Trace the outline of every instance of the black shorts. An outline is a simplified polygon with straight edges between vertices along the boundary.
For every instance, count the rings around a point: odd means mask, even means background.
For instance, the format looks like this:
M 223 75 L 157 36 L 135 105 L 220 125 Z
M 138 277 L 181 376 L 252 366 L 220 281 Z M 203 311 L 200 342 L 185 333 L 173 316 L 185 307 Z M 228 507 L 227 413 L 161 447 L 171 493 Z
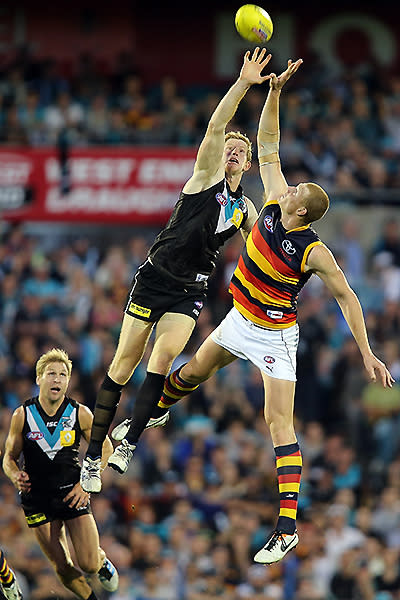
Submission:
M 70 490 L 72 486 L 60 492 L 58 490 L 56 494 L 47 495 L 43 494 L 21 494 L 21 506 L 24 512 L 26 521 L 29 528 L 34 528 L 49 522 L 56 520 L 66 521 L 83 515 L 91 513 L 90 504 L 83 508 L 78 509 L 69 507 L 63 500 Z
M 206 294 L 203 286 L 190 284 L 185 286 L 162 274 L 147 260 L 136 272 L 125 310 L 125 313 L 147 322 L 156 322 L 166 313 L 177 313 L 187 315 L 197 321 L 206 299 Z

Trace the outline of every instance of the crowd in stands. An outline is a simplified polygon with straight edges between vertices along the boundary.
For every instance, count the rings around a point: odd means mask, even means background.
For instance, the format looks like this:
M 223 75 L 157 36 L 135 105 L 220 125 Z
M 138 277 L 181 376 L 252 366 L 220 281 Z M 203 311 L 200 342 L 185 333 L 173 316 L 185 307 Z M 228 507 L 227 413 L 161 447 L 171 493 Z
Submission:
M 262 382 L 257 369 L 244 360 L 226 367 L 173 409 L 172 418 L 166 427 L 145 431 L 127 474 L 122 476 L 106 468 L 102 493 L 91 498 L 104 549 L 120 571 L 122 585 L 112 600 L 210 600 L 214 598 L 272 600 L 400 600 L 400 385 L 386 391 L 366 379 L 361 357 L 335 302 L 316 278 L 303 290 L 299 305 L 300 338 L 296 403 L 296 425 L 304 460 L 298 523 L 300 543 L 281 563 L 266 568 L 251 561 L 275 523 L 278 501 L 273 448 L 264 420 Z M 0 445 L 2 449 L 13 409 L 38 391 L 35 384 L 35 364 L 40 354 L 55 346 L 65 348 L 74 362 L 69 395 L 93 408 L 96 393 L 114 353 L 126 297 L 135 268 L 143 261 L 152 238 L 135 234 L 125 243 L 102 244 L 90 237 L 46 238 L 27 233 L 24 226 L 3 225 L 0 252 Z M 376 243 L 366 252 L 361 250 L 360 233 L 336 248 L 341 263 L 364 305 L 372 348 L 386 362 L 394 377 L 400 381 L 400 223 L 392 220 L 377 233 Z M 27 598 L 34 600 L 65 600 L 72 597 L 58 583 L 25 523 L 14 486 L 1 474 L 0 479 L 0 542 L 19 576 Z M 210 286 L 210 297 L 186 350 L 176 361 L 177 366 L 187 360 L 232 305 L 226 286 L 243 242 L 237 235 L 226 246 Z M 146 368 L 148 352 L 124 391 L 115 423 L 129 414 Z
M 123 52 L 116 64 L 105 73 L 90 54 L 82 54 L 74 66 L 66 67 L 50 58 L 39 62 L 26 49 L 0 71 L 0 144 L 5 145 L 27 145 L 35 147 L 55 144 L 66 131 L 69 142 L 75 146 L 141 144 L 187 146 L 196 146 L 202 138 L 210 115 L 229 84 L 217 86 L 203 84 L 179 86 L 173 74 L 167 73 L 158 84 L 148 84 L 130 56 Z M 353 67 L 334 75 L 311 54 L 281 100 L 281 154 L 287 169 L 305 170 L 309 177 L 328 187 L 356 190 L 390 188 L 395 189 L 400 183 L 398 164 L 400 155 L 400 76 L 377 67 Z M 257 125 L 267 88 L 265 84 L 251 88 L 241 104 L 232 126 L 244 132 L 255 142 Z M 280 70 L 272 59 L 271 69 Z
M 264 420 L 262 382 L 256 367 L 238 360 L 218 373 L 175 407 L 167 427 L 145 431 L 126 475 L 105 469 L 102 493 L 91 498 L 104 549 L 120 571 L 120 588 L 112 600 L 383 600 L 400 600 L 400 384 L 387 391 L 367 381 L 360 355 L 337 306 L 319 280 L 312 278 L 299 300 L 300 337 L 296 402 L 296 426 L 304 461 L 298 520 L 300 543 L 281 563 L 264 568 L 251 560 L 275 525 L 278 503 L 274 452 Z M 97 391 L 115 352 L 124 305 L 133 274 L 145 257 L 154 232 L 136 233 L 122 245 L 117 236 L 110 244 L 90 236 L 34 236 L 22 225 L 1 225 L 0 254 L 0 449 L 4 444 L 13 410 L 37 391 L 34 366 L 39 356 L 52 347 L 64 347 L 74 363 L 69 395 L 93 409 Z M 125 58 L 109 76 L 97 72 L 90 56 L 82 56 L 75 73 L 66 78 L 55 61 L 39 63 L 28 57 L 4 68 L 0 78 L 0 145 L 54 145 L 65 130 L 72 145 L 115 144 L 197 145 L 222 90 L 180 89 L 169 74 L 158 86 L 145 88 L 141 74 Z M 305 67 L 282 99 L 281 158 L 292 173 L 304 172 L 322 185 L 347 189 L 394 189 L 400 185 L 400 78 L 375 71 L 347 73 L 335 79 L 315 61 Z M 348 217 L 332 247 L 364 307 L 372 348 L 386 363 L 395 379 L 400 382 L 400 219 L 386 222 L 367 251 L 361 232 Z M 18 576 L 26 598 L 33 600 L 66 600 L 73 597 L 58 582 L 25 523 L 15 488 L 0 472 L 0 542 Z M 210 281 L 210 294 L 188 346 L 173 366 L 184 363 L 231 307 L 227 286 L 243 242 L 237 235 L 224 248 L 215 274 Z M 260 87 L 249 91 L 232 126 L 248 134 L 254 142 L 265 91 Z M 124 389 L 115 423 L 129 415 L 146 368 L 148 350 L 128 385 Z M 101 600 L 109 597 L 98 588 Z

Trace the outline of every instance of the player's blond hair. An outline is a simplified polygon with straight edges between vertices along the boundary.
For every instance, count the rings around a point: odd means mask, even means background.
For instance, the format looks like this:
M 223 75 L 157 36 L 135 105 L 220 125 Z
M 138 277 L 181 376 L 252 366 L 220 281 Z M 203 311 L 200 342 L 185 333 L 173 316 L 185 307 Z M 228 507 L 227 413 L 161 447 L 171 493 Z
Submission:
M 247 146 L 247 159 L 250 163 L 252 160 L 252 144 L 249 138 L 245 135 L 238 131 L 230 131 L 225 134 L 225 143 L 230 139 L 236 139 L 241 140 L 245 142 Z
M 317 221 L 323 217 L 329 208 L 329 203 L 330 203 L 328 194 L 318 184 L 312 183 L 306 183 L 308 193 L 304 195 L 304 205 L 307 210 L 307 214 L 305 215 L 304 219 L 307 224 Z
M 36 364 L 36 375 L 40 378 L 43 374 L 48 364 L 55 362 L 59 362 L 65 364 L 68 372 L 68 376 L 71 377 L 72 367 L 72 362 L 69 358 L 68 354 L 62 349 L 57 348 L 53 348 L 41 356 L 38 360 Z

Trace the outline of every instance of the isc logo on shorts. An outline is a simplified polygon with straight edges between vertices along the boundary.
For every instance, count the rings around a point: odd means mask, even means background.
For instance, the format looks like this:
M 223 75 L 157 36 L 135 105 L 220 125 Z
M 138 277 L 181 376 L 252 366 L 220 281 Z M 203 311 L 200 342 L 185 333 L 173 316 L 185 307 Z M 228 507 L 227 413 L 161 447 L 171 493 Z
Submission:
M 143 307 L 132 302 L 131 302 L 129 306 L 129 312 L 145 317 L 150 317 L 151 311 L 151 309 Z

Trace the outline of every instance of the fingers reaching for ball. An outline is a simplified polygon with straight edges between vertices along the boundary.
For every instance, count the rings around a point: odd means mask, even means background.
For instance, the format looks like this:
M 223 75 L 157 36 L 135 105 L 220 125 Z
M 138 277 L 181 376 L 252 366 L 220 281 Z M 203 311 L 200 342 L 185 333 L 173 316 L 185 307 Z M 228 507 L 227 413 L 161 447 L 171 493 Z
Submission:
M 270 75 L 261 75 L 262 71 L 271 59 L 271 54 L 266 54 L 266 49 L 257 47 L 256 46 L 250 58 L 250 51 L 245 52 L 244 61 L 240 75 L 240 79 L 245 80 L 249 85 L 262 83 L 270 78 Z

